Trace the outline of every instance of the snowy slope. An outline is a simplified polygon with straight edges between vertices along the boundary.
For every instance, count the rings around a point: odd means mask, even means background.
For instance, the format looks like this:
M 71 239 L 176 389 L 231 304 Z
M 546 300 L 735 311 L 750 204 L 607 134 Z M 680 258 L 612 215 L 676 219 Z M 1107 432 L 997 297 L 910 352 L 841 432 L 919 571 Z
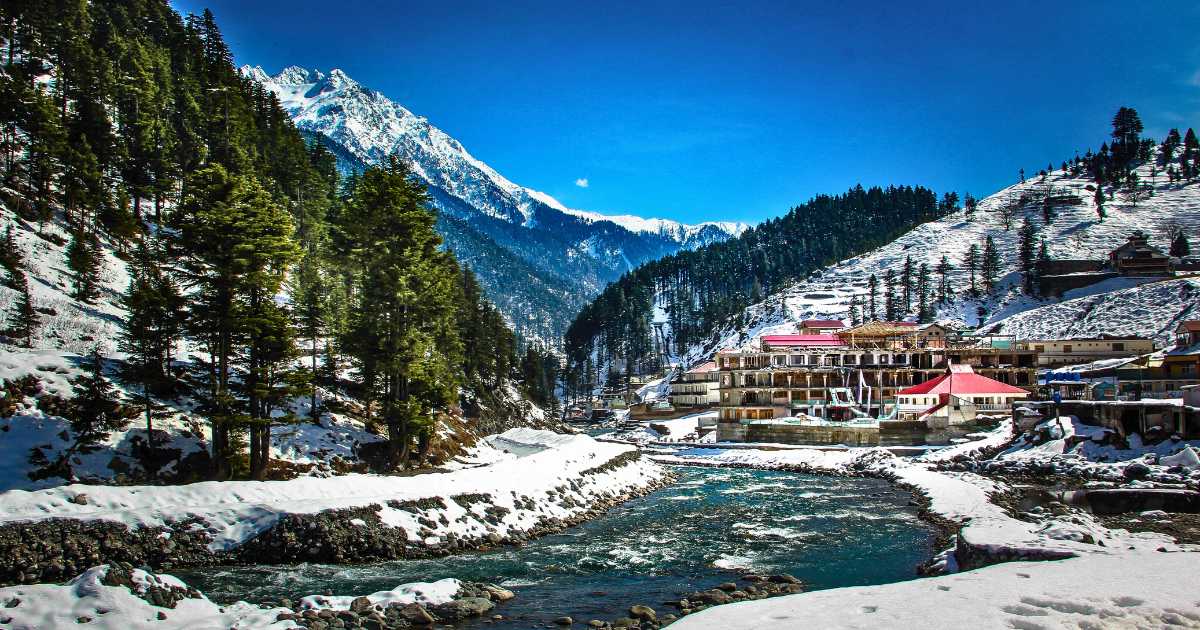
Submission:
M 1066 338 L 1092 337 L 1101 334 L 1143 336 L 1167 345 L 1174 337 L 1174 331 L 1181 320 L 1200 319 L 1200 277 L 1189 277 L 1145 284 L 1137 287 L 1082 297 L 1025 311 L 1003 319 L 988 328 L 989 332 L 1012 335 L 1025 339 Z
M 272 91 L 303 133 L 320 141 L 334 153 L 342 170 L 360 170 L 397 153 L 429 187 L 431 203 L 442 216 L 437 227 L 452 250 L 475 270 L 488 294 L 522 336 L 558 346 L 572 315 L 609 282 L 643 262 L 731 237 L 747 229 L 744 223 L 715 222 L 690 225 L 664 219 L 649 219 L 628 215 L 611 216 L 567 208 L 552 196 L 514 183 L 474 156 L 453 137 L 379 92 L 364 87 L 336 68 L 328 73 L 292 66 L 271 77 L 260 67 L 243 66 L 241 73 Z
M 794 332 L 798 322 L 810 318 L 847 318 L 854 295 L 866 302 L 869 276 L 873 274 L 881 281 L 877 309 L 883 311 L 882 280 L 888 269 L 900 277 L 906 257 L 912 256 L 914 268 L 926 263 L 931 271 L 930 285 L 935 288 L 939 278 L 932 271 L 945 254 L 954 268 L 949 277 L 951 288 L 958 293 L 954 301 L 938 309 L 937 318 L 978 326 L 977 306 L 986 306 L 989 324 L 1052 302 L 1022 295 L 1016 257 L 1019 227 L 1028 214 L 1047 244 L 1051 259 L 1103 259 L 1135 230 L 1145 230 L 1154 246 L 1167 249 L 1166 228 L 1180 225 L 1188 235 L 1200 235 L 1200 184 L 1169 184 L 1161 173 L 1153 181 L 1153 196 L 1139 200 L 1121 191 L 1105 204 L 1107 219 L 1100 221 L 1093 202 L 1092 181 L 1056 169 L 1045 178 L 1036 177 L 1004 189 L 980 201 L 974 214 L 962 209 L 939 220 L 922 224 L 889 244 L 857 257 L 843 260 L 747 308 L 744 328 L 727 327 L 693 350 L 695 361 L 718 347 L 738 346 L 752 341 L 757 335 L 770 332 Z M 992 236 L 1003 259 L 997 290 L 980 302 L 964 296 L 969 280 L 961 262 L 971 244 L 982 246 L 986 236 Z M 1055 206 L 1056 218 L 1045 227 L 1040 202 L 1017 207 L 1010 229 L 1005 229 L 1001 209 L 1007 204 L 1017 205 L 1022 195 L 1036 195 L 1052 188 L 1056 194 L 1071 194 L 1083 200 L 1080 205 Z M 1165 317 L 1184 311 L 1184 299 L 1194 298 L 1195 292 L 1158 287 L 1143 295 L 1167 300 L 1173 306 L 1163 306 Z M 1097 291 L 1125 290 L 1143 281 L 1120 279 L 1066 294 L 1064 299 L 1078 298 Z M 1067 329 L 1059 330 L 1046 323 L 1036 334 L 1050 336 L 1069 334 Z M 1142 182 L 1152 182 L 1149 163 L 1137 169 Z M 1093 298 L 1093 305 L 1105 298 Z

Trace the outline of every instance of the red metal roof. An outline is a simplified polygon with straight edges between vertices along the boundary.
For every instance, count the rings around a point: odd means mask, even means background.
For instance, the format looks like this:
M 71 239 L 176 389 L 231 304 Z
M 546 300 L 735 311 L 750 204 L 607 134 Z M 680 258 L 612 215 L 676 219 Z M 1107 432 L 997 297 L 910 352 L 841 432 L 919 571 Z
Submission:
M 969 394 L 1029 394 L 1027 390 L 1017 387 L 974 373 L 968 366 L 954 365 L 948 372 L 936 378 L 900 391 L 897 395 L 950 394 L 958 395 Z
M 1186 320 L 1181 322 L 1177 328 L 1177 332 L 1200 332 L 1200 320 Z
M 804 328 L 816 328 L 823 329 L 834 328 L 839 329 L 845 327 L 844 321 L 839 320 L 810 319 L 801 322 L 801 326 Z
M 763 335 L 762 342 L 770 346 L 837 346 L 844 345 L 843 341 L 838 337 L 834 335 L 822 334 L 809 334 L 805 335 L 794 334 L 790 335 Z
M 686 373 L 705 373 L 714 371 L 718 368 L 714 361 L 709 361 L 693 368 Z

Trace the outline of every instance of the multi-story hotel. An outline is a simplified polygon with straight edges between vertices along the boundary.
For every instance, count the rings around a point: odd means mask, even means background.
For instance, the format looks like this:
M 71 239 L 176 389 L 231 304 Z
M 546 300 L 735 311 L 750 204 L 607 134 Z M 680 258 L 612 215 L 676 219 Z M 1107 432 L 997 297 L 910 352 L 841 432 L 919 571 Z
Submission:
M 761 337 L 761 347 L 751 351 L 719 351 L 715 358 L 719 372 L 720 422 L 725 423 L 803 416 L 841 422 L 892 415 L 898 391 L 941 376 L 951 364 L 969 365 L 976 374 L 1035 392 L 1037 384 L 1037 352 L 1033 349 L 1013 347 L 1007 340 L 986 338 L 963 338 L 936 324 L 922 326 L 893 322 L 873 322 L 827 334 L 769 335 Z M 1007 411 L 1008 401 L 998 399 L 991 410 L 986 402 L 979 405 L 981 411 Z

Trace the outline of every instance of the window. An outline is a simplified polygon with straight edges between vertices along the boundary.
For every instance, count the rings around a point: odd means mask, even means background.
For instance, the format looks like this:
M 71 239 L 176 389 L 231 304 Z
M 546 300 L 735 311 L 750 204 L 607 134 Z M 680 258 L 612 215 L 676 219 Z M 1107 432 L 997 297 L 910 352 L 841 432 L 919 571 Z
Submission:
M 1063 348 L 1063 353 L 1071 353 L 1072 351 L 1072 345 L 1064 345 Z
M 1041 353 L 1045 352 L 1045 346 L 1043 345 L 1036 345 L 1034 349 L 1035 351 L 1036 352 Z
M 1125 351 L 1125 344 L 1121 342 L 1114 342 L 1112 345 L 1112 351 Z

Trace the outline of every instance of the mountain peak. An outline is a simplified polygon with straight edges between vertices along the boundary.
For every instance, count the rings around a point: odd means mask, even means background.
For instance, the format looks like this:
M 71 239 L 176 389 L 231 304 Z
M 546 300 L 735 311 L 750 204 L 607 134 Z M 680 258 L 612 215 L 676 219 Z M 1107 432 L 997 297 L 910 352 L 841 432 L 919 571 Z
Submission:
M 241 76 L 255 81 L 259 83 L 264 83 L 269 81 L 272 79 L 261 66 L 251 66 L 247 64 L 238 69 Z
M 325 75 L 320 71 L 316 69 L 308 69 L 295 65 L 291 65 L 282 70 L 271 79 L 275 82 L 284 85 L 294 85 L 315 83 L 325 78 Z

